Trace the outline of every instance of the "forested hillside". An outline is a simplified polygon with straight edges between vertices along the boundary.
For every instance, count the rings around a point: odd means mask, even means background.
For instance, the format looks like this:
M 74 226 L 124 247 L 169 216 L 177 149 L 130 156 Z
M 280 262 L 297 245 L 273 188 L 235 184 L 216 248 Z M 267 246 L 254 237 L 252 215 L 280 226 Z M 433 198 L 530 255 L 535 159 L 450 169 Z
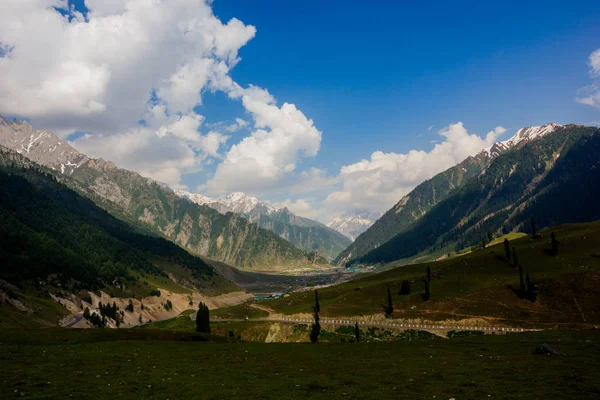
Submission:
M 460 249 L 477 244 L 489 233 L 500 234 L 518 230 L 528 231 L 530 218 L 535 217 L 538 229 L 558 223 L 591 221 L 600 217 L 600 203 L 596 201 L 600 192 L 597 184 L 600 180 L 599 161 L 600 135 L 595 128 L 570 125 L 545 137 L 504 153 L 494 160 L 484 172 L 453 192 L 448 198 L 438 204 L 406 230 L 376 249 L 350 262 L 385 262 L 413 256 L 421 252 L 443 249 L 449 246 Z
M 0 229 L 0 279 L 20 285 L 23 281 L 58 283 L 64 288 L 95 290 L 108 286 L 118 288 L 123 295 L 148 294 L 153 289 L 141 275 L 165 281 L 170 280 L 167 271 L 178 278 L 181 285 L 207 292 L 221 292 L 236 288 L 220 276 L 207 264 L 167 240 L 138 233 L 129 225 L 116 219 L 90 201 L 60 183 L 52 171 L 38 167 L 12 151 L 0 149 Z

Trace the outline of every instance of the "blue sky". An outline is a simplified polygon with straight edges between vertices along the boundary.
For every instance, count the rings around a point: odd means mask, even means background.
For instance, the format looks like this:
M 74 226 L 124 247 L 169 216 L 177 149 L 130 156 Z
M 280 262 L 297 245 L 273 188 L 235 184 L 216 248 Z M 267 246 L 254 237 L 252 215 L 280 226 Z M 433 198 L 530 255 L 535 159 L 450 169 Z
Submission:
M 326 166 L 351 163 L 377 150 L 404 152 L 414 148 L 427 148 L 437 135 L 427 132 L 429 125 L 439 129 L 451 122 L 463 121 L 470 131 L 484 133 L 498 125 L 512 129 L 555 121 L 562 123 L 586 123 L 600 119 L 599 110 L 573 102 L 577 89 L 590 83 L 586 61 L 589 54 L 600 46 L 600 9 L 597 2 L 526 2 L 456 2 L 441 4 L 433 2 L 291 1 L 287 2 L 218 0 L 213 3 L 216 15 L 224 21 L 234 17 L 257 27 L 257 36 L 241 50 L 242 61 L 231 73 L 238 82 L 250 82 L 265 87 L 281 101 L 293 101 L 323 132 L 323 143 L 316 163 Z M 207 110 L 213 105 L 208 97 L 205 101 Z
M 508 136 L 521 127 L 549 123 L 589 123 L 600 120 L 600 110 L 574 102 L 578 89 L 589 84 L 587 56 L 600 45 L 600 9 L 597 2 L 494 2 L 425 2 L 293 1 L 287 2 L 218 0 L 213 4 L 216 15 L 224 21 L 234 17 L 257 27 L 257 35 L 239 52 L 243 60 L 232 72 L 235 81 L 250 82 L 265 87 L 280 100 L 294 102 L 324 134 L 319 156 L 304 162 L 333 172 L 341 166 L 366 158 L 375 150 L 403 153 L 413 149 L 430 149 L 439 136 L 434 132 L 452 122 L 462 121 L 470 132 L 482 134 L 499 125 L 506 127 Z M 205 101 L 206 115 L 224 106 L 224 102 L 206 97 Z
M 588 64 L 591 53 L 600 48 L 600 8 L 595 1 L 561 2 L 428 2 L 308 0 L 273 1 L 269 0 L 215 0 L 209 7 L 224 25 L 233 18 L 256 28 L 256 34 L 246 32 L 235 50 L 241 59 L 227 74 L 244 89 L 252 85 L 265 89 L 277 99 L 277 107 L 286 102 L 293 104 L 323 134 L 315 156 L 302 156 L 307 150 L 301 146 L 289 150 L 298 154 L 287 158 L 296 166 L 266 186 L 262 183 L 241 189 L 274 202 L 283 202 L 299 213 L 326 221 L 334 211 L 371 207 L 377 211 L 385 210 L 419 182 L 437 172 L 448 164 L 430 165 L 420 160 L 446 139 L 437 132 L 457 132 L 464 138 L 475 133 L 484 140 L 487 133 L 500 126 L 506 130 L 498 139 L 507 138 L 521 127 L 552 122 L 590 124 L 600 122 L 600 108 L 575 101 L 579 90 L 595 82 Z M 178 167 L 173 183 L 186 185 L 192 192 L 225 176 L 217 171 L 228 157 L 231 147 L 256 134 L 255 114 L 230 91 L 221 89 L 213 93 L 204 88 L 201 102 L 193 110 L 205 118 L 199 131 L 203 135 L 212 126 L 229 124 L 242 117 L 249 125 L 231 133 L 215 154 L 196 168 Z M 38 118 L 40 125 L 67 131 L 103 132 L 105 138 L 112 135 L 101 122 L 123 117 L 114 114 L 80 123 L 83 117 Z M 385 152 L 398 171 L 365 163 L 372 176 L 340 174 L 341 166 L 357 166 L 362 159 L 370 160 L 375 151 Z M 369 197 L 356 198 L 346 186 L 357 178 L 377 180 Z M 141 162 L 124 165 L 156 178 L 172 176 L 149 166 L 156 160 L 149 160 L 147 166 Z M 98 139 L 83 148 L 104 157 L 114 155 Z M 79 11 L 88 12 L 83 0 L 69 1 Z M 387 186 L 385 180 L 395 174 L 408 175 Z M 157 3 L 156 7 L 186 8 L 179 3 Z M 412 151 L 414 156 L 411 162 L 397 161 Z M 299 183 L 317 188 L 309 192 L 298 189 Z M 460 158 L 462 154 L 449 144 L 448 151 Z M 186 19 L 195 9 L 187 9 L 179 18 Z M 317 170 L 319 179 L 302 177 Z M 99 102 L 111 106 L 110 99 L 97 97 Z M 133 122 L 143 118 L 137 114 L 130 117 Z M 124 10 L 105 12 L 108 17 Z M 143 154 L 137 154 L 134 159 L 143 160 Z M 117 79 L 113 69 L 109 79 Z M 93 65 L 96 59 L 84 59 Z

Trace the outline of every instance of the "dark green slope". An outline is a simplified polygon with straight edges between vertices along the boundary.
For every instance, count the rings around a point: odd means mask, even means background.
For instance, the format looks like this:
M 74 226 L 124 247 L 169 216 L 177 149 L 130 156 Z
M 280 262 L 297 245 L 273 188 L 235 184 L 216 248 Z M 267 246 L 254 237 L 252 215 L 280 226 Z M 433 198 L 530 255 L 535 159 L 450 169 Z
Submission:
M 38 167 L 11 151 L 0 149 L 0 223 L 2 227 L 0 231 L 0 279 L 17 284 L 27 281 L 57 280 L 65 288 L 96 290 L 106 286 L 118 287 L 123 295 L 144 294 L 138 291 L 144 286 L 138 279 L 140 275 L 153 276 L 164 280 L 169 277 L 162 268 L 166 266 L 172 271 L 180 271 L 187 276 L 185 284 L 196 289 L 218 292 L 234 290 L 235 286 L 225 280 L 203 261 L 170 242 L 160 238 L 139 234 L 127 224 L 116 219 L 92 202 L 63 185 L 51 171 Z
M 424 216 L 415 222 L 406 230 L 376 249 L 350 262 L 386 262 L 413 256 L 424 251 L 440 249 L 450 245 L 462 248 L 479 243 L 487 232 L 506 233 L 515 230 L 528 230 L 527 224 L 532 216 L 537 217 L 539 228 L 559 223 L 590 221 L 597 218 L 600 202 L 593 201 L 598 195 L 597 188 L 600 181 L 594 159 L 599 143 L 598 134 L 592 136 L 597 129 L 572 125 L 561 129 L 541 139 L 504 153 L 494 160 L 484 173 L 475 177 L 434 207 Z M 578 210 L 572 210 L 570 204 L 577 204 Z
M 361 257 L 371 250 L 378 247 L 409 227 L 413 222 L 425 214 L 435 205 L 446 198 L 451 191 L 461 186 L 470 179 L 478 175 L 489 165 L 491 158 L 481 153 L 474 157 L 470 157 L 459 164 L 445 171 L 422 183 L 396 204 L 393 208 L 388 211 L 367 230 L 358 237 L 350 246 L 340 253 L 333 264 L 341 265 Z

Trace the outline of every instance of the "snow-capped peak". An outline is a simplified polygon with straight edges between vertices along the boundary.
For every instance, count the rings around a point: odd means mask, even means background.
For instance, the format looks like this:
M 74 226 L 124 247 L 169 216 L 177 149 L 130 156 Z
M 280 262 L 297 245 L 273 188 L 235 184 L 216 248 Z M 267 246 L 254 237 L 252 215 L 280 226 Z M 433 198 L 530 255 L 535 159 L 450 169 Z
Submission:
M 555 131 L 563 126 L 556 123 L 551 123 L 541 126 L 537 126 L 525 127 L 518 130 L 516 134 L 506 141 L 497 142 L 482 151 L 482 153 L 486 153 L 489 157 L 494 157 L 498 155 L 502 152 L 513 147 L 521 142 L 535 140 Z
M 258 212 L 258 214 L 271 214 L 280 211 L 282 208 L 277 208 L 266 202 L 262 201 L 255 197 L 249 196 L 241 192 L 234 192 L 225 197 L 216 199 L 205 196 L 201 194 L 190 193 L 186 191 L 177 189 L 173 192 L 180 197 L 186 198 L 197 204 L 206 205 L 222 213 L 231 212 L 242 214 L 248 214 L 254 212 Z
M 208 197 L 201 194 L 194 193 L 190 193 L 186 191 L 177 189 L 174 189 L 173 192 L 178 196 L 184 198 L 186 198 L 195 203 L 201 205 L 209 204 L 215 201 L 214 199 Z
M 326 225 L 353 240 L 365 231 L 381 217 L 381 213 L 376 213 L 365 211 L 359 211 L 354 213 L 348 214 L 334 218 L 334 219 Z

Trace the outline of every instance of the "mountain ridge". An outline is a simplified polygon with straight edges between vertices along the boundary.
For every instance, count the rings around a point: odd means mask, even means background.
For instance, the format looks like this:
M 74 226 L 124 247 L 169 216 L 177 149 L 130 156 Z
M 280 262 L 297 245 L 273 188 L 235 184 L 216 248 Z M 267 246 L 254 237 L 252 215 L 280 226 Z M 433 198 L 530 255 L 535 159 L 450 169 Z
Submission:
M 181 199 L 163 185 L 149 178 L 143 177 L 137 173 L 119 167 L 112 162 L 88 157 L 54 135 L 46 131 L 37 131 L 29 123 L 21 121 L 10 122 L 3 117 L 0 121 L 0 145 L 21 153 L 31 160 L 63 174 L 77 183 L 81 192 L 118 218 L 143 227 L 174 242 L 195 254 L 208 257 L 247 269 L 279 271 L 298 268 L 315 268 L 309 255 L 268 230 L 263 229 L 234 213 L 221 214 L 210 208 Z
M 479 244 L 489 234 L 503 234 L 515 231 L 530 232 L 530 218 L 535 217 L 537 229 L 568 222 L 586 222 L 600 218 L 600 208 L 596 199 L 600 194 L 597 183 L 600 179 L 600 131 L 596 128 L 568 124 L 538 139 L 526 142 L 521 146 L 516 146 L 498 156 L 484 171 L 454 191 L 442 201 L 437 203 L 431 210 L 404 230 L 380 246 L 348 262 L 386 262 L 414 256 L 423 252 L 440 250 L 452 247 L 456 250 Z
M 211 207 L 221 213 L 233 212 L 256 224 L 262 228 L 270 230 L 300 249 L 310 252 L 317 252 L 328 259 L 332 260 L 352 242 L 349 238 L 319 222 L 294 214 L 286 207 L 276 207 L 255 197 L 249 196 L 241 192 L 234 192 L 223 198 L 215 199 L 199 194 L 190 193 L 182 190 L 173 190 L 178 195 L 200 205 Z
M 534 126 L 521 128 L 508 140 L 497 142 L 485 149 L 425 181 L 420 184 L 401 199 L 367 230 L 357 237 L 355 241 L 334 260 L 334 264 L 344 265 L 353 259 L 357 259 L 380 246 L 407 228 L 415 221 L 425 215 L 435 205 L 446 198 L 452 190 L 459 188 L 466 182 L 482 173 L 496 157 L 512 148 L 543 137 L 563 126 L 555 123 L 550 123 L 542 126 Z

